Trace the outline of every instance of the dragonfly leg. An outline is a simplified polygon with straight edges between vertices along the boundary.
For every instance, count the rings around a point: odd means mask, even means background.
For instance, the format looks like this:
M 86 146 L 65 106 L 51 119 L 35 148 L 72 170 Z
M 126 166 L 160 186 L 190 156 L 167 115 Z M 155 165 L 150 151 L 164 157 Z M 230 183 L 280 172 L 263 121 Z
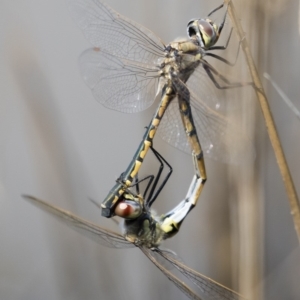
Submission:
M 140 180 L 138 178 L 138 174 L 136 175 L 134 184 L 133 184 L 129 187 L 136 187 L 136 193 L 139 194 L 140 192 L 139 184 L 144 181 L 148 180 L 148 181 L 147 185 L 143 194 L 143 199 L 145 199 L 145 203 L 149 209 L 153 203 L 156 199 L 167 182 L 172 173 L 173 170 L 170 164 L 163 158 L 161 154 L 152 147 L 150 147 L 151 150 L 160 164 L 159 169 L 156 175 L 157 176 L 151 175 L 147 176 L 144 178 Z M 161 183 L 156 191 L 155 190 L 159 181 L 165 165 L 167 165 L 169 169 L 169 170 L 162 183 Z M 147 195 L 147 194 L 150 188 L 150 192 L 148 198 Z
M 207 62 L 208 61 L 203 60 L 201 62 L 203 65 L 203 67 L 210 78 L 214 84 L 218 89 L 228 89 L 240 87 L 249 86 L 255 87 L 253 82 L 232 82 L 227 79 L 226 78 L 226 77 L 221 74 L 212 66 Z M 225 83 L 227 85 L 222 86 L 218 83 L 215 77 L 216 76 L 217 77 Z
M 206 56 L 210 56 L 221 61 L 230 66 L 235 66 L 236 63 L 239 55 L 241 44 L 244 38 L 241 40 L 240 40 L 236 55 L 235 60 L 233 63 L 228 61 L 228 60 L 218 55 L 211 53 L 205 53 Z M 228 38 L 227 44 L 224 46 L 218 46 L 209 48 L 208 50 L 224 50 L 226 49 L 228 45 L 229 40 Z M 230 34 L 229 39 L 230 37 L 232 32 L 232 28 Z
M 208 13 L 207 17 L 209 17 L 214 13 L 224 7 L 224 3 L 222 4 L 216 8 L 212 10 L 212 11 Z
M 226 19 L 228 10 L 228 6 L 227 6 L 222 22 L 219 26 L 217 34 L 219 37 L 225 24 Z M 225 3 L 223 3 L 222 8 L 224 4 Z
M 208 48 L 207 51 L 210 50 L 208 51 L 213 50 L 226 50 L 229 44 L 230 39 L 231 39 L 233 29 L 232 27 L 229 35 L 229 36 L 225 45 L 226 46 L 213 46 Z
M 228 10 L 228 5 L 222 21 L 218 28 L 217 34 L 219 37 L 225 24 L 226 19 Z M 224 7 L 224 2 L 223 4 L 219 6 L 210 12 L 207 16 L 208 17 L 209 17 L 214 13 L 220 9 Z
M 149 208 L 150 208 L 153 203 L 156 199 L 167 182 L 171 175 L 173 170 L 170 164 L 163 158 L 161 154 L 156 151 L 152 146 L 151 149 L 153 153 L 160 163 L 160 167 L 156 177 L 150 191 L 148 199 L 146 201 L 147 204 Z M 156 191 L 155 190 L 159 180 L 162 172 L 164 168 L 164 164 L 168 166 L 169 170 L 163 181 L 160 185 Z M 146 195 L 143 196 L 146 197 Z
M 135 185 L 136 189 L 136 193 L 139 194 L 140 192 L 139 184 L 144 181 L 149 180 L 147 184 L 146 190 L 148 190 L 148 187 L 151 186 L 151 185 L 153 181 L 155 176 L 153 175 L 149 175 L 144 178 L 140 180 L 138 178 L 138 173 L 135 178 L 135 180 L 134 184 L 133 184 L 128 187 L 134 187 Z M 146 191 L 145 192 L 146 194 Z

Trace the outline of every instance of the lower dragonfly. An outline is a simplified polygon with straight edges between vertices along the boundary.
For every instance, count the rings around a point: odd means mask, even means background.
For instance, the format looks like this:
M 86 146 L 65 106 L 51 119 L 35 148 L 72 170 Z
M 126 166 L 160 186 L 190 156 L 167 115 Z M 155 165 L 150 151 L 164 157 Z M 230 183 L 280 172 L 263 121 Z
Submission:
M 80 66 L 84 79 L 93 92 L 96 99 L 108 108 L 129 113 L 138 112 L 147 108 L 155 101 L 156 96 L 160 95 L 160 103 L 144 137 L 129 166 L 109 193 L 102 203 L 102 215 L 109 218 L 113 216 L 114 210 L 126 189 L 131 185 L 141 166 L 158 128 L 163 138 L 172 145 L 190 154 L 192 149 L 195 175 L 193 180 L 197 182 L 199 196 L 207 179 L 203 154 L 229 162 L 233 156 L 235 161 L 244 161 L 246 152 L 250 155 L 252 149 L 244 135 L 216 110 L 219 99 L 216 89 L 225 89 L 244 86 L 252 83 L 237 83 L 231 82 L 204 59 L 205 56 L 220 60 L 228 65 L 232 65 L 229 61 L 209 51 L 214 50 L 223 50 L 227 48 L 230 38 L 231 32 L 225 46 L 215 46 L 220 36 L 226 20 L 227 9 L 219 26 L 208 17 L 224 7 L 224 3 L 210 12 L 205 19 L 195 19 L 190 21 L 187 26 L 188 39 L 174 41 L 166 45 L 148 29 L 123 16 L 99 0 L 67 0 L 74 18 L 88 39 L 94 47 L 85 51 L 80 58 Z M 219 83 L 216 78 L 224 84 Z M 198 202 L 196 198 L 194 205 Z
M 169 178 L 172 172 L 172 168 L 160 154 L 151 147 L 154 154 L 160 163 L 160 168 L 156 176 L 151 175 L 142 180 L 135 183 L 137 193 L 133 192 L 126 187 L 119 203 L 115 208 L 114 214 L 124 219 L 124 226 L 122 235 L 99 226 L 81 218 L 68 211 L 64 210 L 32 196 L 24 195 L 25 199 L 41 209 L 49 213 L 81 233 L 91 238 L 102 245 L 113 248 L 123 248 L 138 247 L 163 274 L 170 280 L 187 296 L 191 299 L 198 300 L 202 299 L 186 284 L 172 273 L 167 266 L 174 267 L 195 284 L 201 291 L 205 295 L 210 299 L 229 300 L 245 299 L 241 295 L 230 289 L 188 267 L 176 258 L 176 254 L 169 250 L 163 250 L 159 248 L 160 244 L 165 240 L 175 235 L 178 231 L 183 221 L 193 205 L 192 203 L 197 195 L 197 188 L 193 182 L 192 183 L 185 198 L 173 209 L 169 212 L 158 217 L 151 211 L 151 206 L 159 194 Z M 139 195 L 139 182 L 149 178 L 148 184 L 143 195 Z M 161 184 L 157 187 L 165 163 L 170 169 Z M 149 196 L 145 196 L 150 189 Z

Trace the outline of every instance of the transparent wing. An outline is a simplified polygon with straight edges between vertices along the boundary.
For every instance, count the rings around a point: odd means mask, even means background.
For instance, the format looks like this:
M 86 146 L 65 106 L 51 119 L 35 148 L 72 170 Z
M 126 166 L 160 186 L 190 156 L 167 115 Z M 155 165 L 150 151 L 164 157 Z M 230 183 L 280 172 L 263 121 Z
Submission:
M 226 90 L 221 90 L 217 88 L 209 77 L 204 69 L 201 64 L 194 70 L 193 74 L 189 78 L 186 84 L 189 90 L 192 90 L 195 95 L 204 102 L 212 109 L 221 112 L 226 108 L 224 108 L 225 102 L 225 96 Z
M 77 231 L 89 237 L 98 243 L 107 247 L 116 248 L 130 248 L 135 246 L 128 241 L 121 235 L 112 231 L 102 228 L 75 215 L 69 212 L 54 206 L 37 198 L 30 196 L 25 195 L 23 197 L 34 205 L 45 211 L 55 217 L 59 220 L 70 226 Z
M 123 112 L 128 113 L 138 112 L 147 108 L 154 102 L 158 83 L 158 69 L 148 65 L 120 58 L 104 52 L 97 48 L 93 48 L 85 51 L 81 56 L 79 61 L 81 72 L 85 81 L 92 91 L 98 102 L 109 108 Z
M 156 260 L 159 264 L 165 268 L 170 271 L 170 270 L 174 269 L 174 265 L 169 261 L 165 259 L 165 258 L 161 256 L 160 252 L 154 251 L 152 251 L 151 254 Z M 169 253 L 168 254 L 168 256 L 172 257 L 177 260 L 183 263 L 183 260 L 174 252 L 168 249 L 160 249 L 162 248 L 158 249 L 163 252 Z
M 153 250 L 144 247 L 140 247 L 141 250 L 160 271 L 171 281 L 188 297 L 191 299 L 198 300 L 203 300 L 192 290 L 182 281 L 178 278 L 172 273 L 160 264 L 157 260 Z
M 244 297 L 232 290 L 201 274 L 188 267 L 181 262 L 177 260 L 173 255 L 166 251 L 162 251 L 159 249 L 155 249 L 160 255 L 173 264 L 174 267 L 178 269 L 181 273 L 189 279 L 196 285 L 200 288 L 203 293 L 208 296 L 212 299 L 221 300 L 240 300 L 245 299 Z
M 121 15 L 105 4 L 104 4 L 98 0 L 68 0 L 72 15 L 80 27 L 91 44 L 113 55 L 140 62 L 152 64 L 157 62 L 158 58 L 165 56 L 163 52 L 165 47 L 163 42 L 154 34 L 150 30 Z
M 253 160 L 256 155 L 251 142 L 241 131 L 224 116 L 212 108 L 205 102 L 206 98 L 202 99 L 199 95 L 195 96 L 191 87 L 190 88 L 190 103 L 192 110 L 192 115 L 200 142 L 205 156 L 207 156 L 213 159 L 228 163 L 241 163 L 245 160 Z M 181 118 L 177 99 L 175 99 L 169 105 L 159 127 L 158 131 L 161 137 L 167 142 L 180 150 L 189 154 L 192 152 L 184 130 Z

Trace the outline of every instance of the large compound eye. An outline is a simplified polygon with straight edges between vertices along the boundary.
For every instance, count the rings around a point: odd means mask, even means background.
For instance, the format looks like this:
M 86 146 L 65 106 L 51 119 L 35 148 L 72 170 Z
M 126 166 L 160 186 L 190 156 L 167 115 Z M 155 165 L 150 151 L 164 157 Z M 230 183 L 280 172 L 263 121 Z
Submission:
M 206 20 L 200 19 L 202 20 L 199 20 L 200 32 L 201 30 L 202 34 L 205 34 L 208 38 L 212 39 L 215 34 L 213 26 Z
M 117 216 L 127 219 L 134 219 L 140 216 L 142 212 L 142 208 L 138 201 L 131 200 L 121 200 L 117 205 L 114 211 Z
M 217 42 L 218 38 L 218 33 L 217 35 L 218 30 L 218 26 L 217 26 L 209 19 L 202 19 L 198 21 L 199 23 L 199 29 L 202 40 L 205 48 L 208 48 L 212 46 Z

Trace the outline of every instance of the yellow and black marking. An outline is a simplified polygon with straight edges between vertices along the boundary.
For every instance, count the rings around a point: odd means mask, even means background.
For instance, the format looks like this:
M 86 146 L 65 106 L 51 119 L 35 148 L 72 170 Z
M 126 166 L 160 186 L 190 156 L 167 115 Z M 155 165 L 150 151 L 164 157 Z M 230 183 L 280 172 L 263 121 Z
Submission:
M 120 177 L 118 181 L 101 204 L 102 210 L 102 216 L 109 217 L 113 216 L 115 207 L 125 190 L 131 186 L 134 179 L 139 171 L 145 157 L 149 149 L 152 145 L 153 139 L 162 118 L 171 100 L 175 98 L 176 95 L 180 95 L 184 99 L 189 99 L 189 91 L 183 83 L 187 81 L 192 72 L 198 65 L 201 59 L 201 53 L 195 53 L 199 48 L 195 42 L 196 41 L 183 41 L 170 44 L 166 58 L 161 69 L 161 76 L 165 78 L 167 82 L 162 89 L 162 95 L 160 104 L 150 123 L 142 141 L 139 146 L 132 160 L 127 169 Z M 198 157 L 202 152 L 196 132 L 193 135 L 191 129 L 196 130 L 192 118 L 191 111 L 186 119 L 187 119 L 184 123 L 185 128 L 188 133 L 189 140 L 192 145 L 193 150 Z M 201 173 L 201 178 L 206 179 L 203 158 L 199 160 L 200 173 L 197 170 L 197 174 Z M 177 73 L 179 65 L 183 75 L 178 79 L 177 75 L 173 76 L 173 72 Z M 186 54 L 179 56 L 178 52 Z M 177 59 L 181 56 L 180 63 Z M 184 106 L 182 111 L 185 111 Z M 186 70 L 184 73 L 182 69 Z
M 183 124 L 188 140 L 193 152 L 194 164 L 196 175 L 201 181 L 200 185 L 197 192 L 198 196 L 199 197 L 205 183 L 207 179 L 204 160 L 203 153 L 199 139 L 196 130 L 192 116 L 191 108 L 189 102 L 178 96 L 179 102 L 179 107 Z M 198 199 L 194 199 L 195 203 L 192 204 L 195 205 Z
M 189 143 L 192 149 L 194 164 L 195 172 L 199 182 L 200 183 L 195 194 L 198 196 L 193 199 L 193 206 L 195 206 L 200 195 L 206 180 L 207 180 L 203 152 L 197 133 L 195 125 L 193 120 L 191 107 L 190 104 L 190 94 L 188 89 L 183 82 L 178 79 L 176 75 L 173 75 L 172 80 L 176 90 L 177 90 L 179 107 L 180 112 L 182 121 L 187 137 Z
M 150 123 L 141 143 L 136 152 L 132 160 L 127 169 L 120 177 L 118 181 L 101 204 L 102 210 L 102 216 L 108 217 L 108 218 L 112 216 L 114 212 L 114 208 L 126 189 L 130 187 L 141 166 L 146 155 L 149 149 L 152 145 L 155 134 L 162 118 L 170 102 L 175 96 L 174 90 L 166 85 L 165 86 L 162 91 L 162 99 L 159 106 Z

